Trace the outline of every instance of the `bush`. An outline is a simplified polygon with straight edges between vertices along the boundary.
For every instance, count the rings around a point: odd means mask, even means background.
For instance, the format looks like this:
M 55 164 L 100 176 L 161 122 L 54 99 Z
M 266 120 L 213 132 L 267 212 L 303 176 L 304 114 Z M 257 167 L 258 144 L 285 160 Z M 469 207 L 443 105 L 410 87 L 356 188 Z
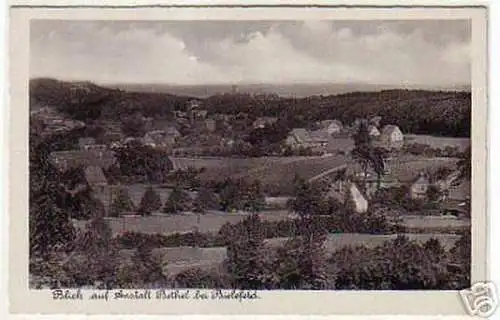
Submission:
M 165 213 L 175 214 L 180 212 L 187 211 L 191 209 L 191 200 L 188 194 L 178 186 L 175 186 L 166 202 L 165 203 L 162 211 Z
M 222 272 L 215 270 L 207 270 L 196 267 L 187 269 L 179 273 L 174 277 L 173 282 L 173 286 L 177 288 L 192 288 L 215 289 L 230 289 L 228 275 Z
M 145 215 L 150 215 L 152 212 L 160 210 L 162 205 L 161 199 L 159 195 L 154 190 L 150 185 L 146 190 L 141 200 L 141 202 L 138 210 L 140 214 Z
M 249 290 L 270 289 L 273 287 L 272 263 L 269 254 L 264 245 L 264 233 L 258 215 L 252 215 L 242 221 L 240 225 L 240 230 L 234 234 L 234 239 L 227 246 L 227 258 L 225 263 L 230 279 L 232 287 Z
M 364 246 L 360 246 L 355 248 L 347 247 L 337 251 L 330 260 L 335 265 L 336 273 L 336 287 L 340 289 L 361 290 L 443 290 L 456 287 L 455 278 L 448 268 L 449 260 L 442 245 L 434 238 L 421 245 L 405 237 L 401 236 L 394 240 L 388 241 L 382 245 L 371 249 Z
M 128 189 L 122 188 L 120 189 L 119 189 L 117 194 L 111 205 L 109 216 L 114 217 L 118 217 L 124 213 L 129 212 L 131 212 L 135 210 L 135 206 L 130 197 L 127 190 Z
M 131 258 L 131 261 L 118 267 L 117 280 L 121 288 L 144 288 L 151 287 L 156 288 L 165 286 L 167 279 L 163 272 L 164 265 L 160 257 L 153 255 L 151 251 L 151 247 L 147 244 L 143 243 L 136 250 L 134 254 Z

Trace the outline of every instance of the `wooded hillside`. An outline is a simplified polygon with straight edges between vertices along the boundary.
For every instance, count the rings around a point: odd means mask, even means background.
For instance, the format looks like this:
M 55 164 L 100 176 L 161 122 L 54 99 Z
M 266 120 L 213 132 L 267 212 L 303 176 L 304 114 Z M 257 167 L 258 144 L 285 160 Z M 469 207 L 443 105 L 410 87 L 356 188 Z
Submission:
M 314 121 L 329 119 L 338 119 L 344 123 L 351 123 L 357 118 L 370 117 L 378 115 L 382 117 L 381 125 L 396 124 L 406 133 L 439 135 L 457 137 L 470 137 L 471 105 L 471 92 L 454 92 L 411 90 L 387 90 L 378 92 L 355 92 L 346 94 L 323 96 L 315 96 L 299 99 L 279 97 L 268 95 L 256 97 L 245 93 L 215 95 L 203 100 L 203 109 L 207 109 L 209 114 L 219 113 L 236 114 L 242 112 L 253 118 L 264 116 L 277 116 L 285 119 L 293 127 L 305 126 Z M 30 83 L 30 100 L 33 107 L 40 105 L 52 105 L 75 119 L 82 120 L 102 118 L 115 119 L 138 112 L 145 116 L 161 118 L 171 118 L 173 110 L 183 110 L 190 97 L 173 95 L 165 93 L 141 92 L 130 92 L 98 86 L 88 82 L 71 83 L 50 79 L 32 79 Z

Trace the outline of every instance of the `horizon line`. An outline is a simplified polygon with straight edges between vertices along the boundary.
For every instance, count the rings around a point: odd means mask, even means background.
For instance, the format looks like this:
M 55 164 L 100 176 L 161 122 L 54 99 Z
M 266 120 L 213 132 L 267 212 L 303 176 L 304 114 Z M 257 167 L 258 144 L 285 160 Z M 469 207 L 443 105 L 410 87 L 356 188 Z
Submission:
M 48 76 L 35 76 L 28 79 L 31 80 L 37 80 L 41 79 L 54 80 L 62 82 L 76 83 L 77 82 L 86 82 L 102 86 L 136 85 L 141 85 L 145 86 L 150 85 L 159 85 L 175 87 L 191 87 L 214 86 L 264 86 L 268 85 L 277 86 L 281 85 L 285 86 L 300 85 L 305 86 L 334 85 L 363 85 L 368 86 L 391 87 L 399 89 L 403 89 L 407 87 L 416 88 L 429 89 L 431 88 L 442 89 L 465 88 L 472 88 L 472 84 L 463 83 L 459 83 L 447 85 L 430 85 L 414 83 L 416 84 L 396 84 L 378 83 L 358 82 L 354 81 L 336 82 L 266 82 L 231 82 L 195 83 L 182 83 L 160 82 L 149 81 L 145 82 L 122 82 L 118 81 L 114 82 L 108 81 L 100 81 L 85 79 L 71 79 L 73 80 L 59 78 Z

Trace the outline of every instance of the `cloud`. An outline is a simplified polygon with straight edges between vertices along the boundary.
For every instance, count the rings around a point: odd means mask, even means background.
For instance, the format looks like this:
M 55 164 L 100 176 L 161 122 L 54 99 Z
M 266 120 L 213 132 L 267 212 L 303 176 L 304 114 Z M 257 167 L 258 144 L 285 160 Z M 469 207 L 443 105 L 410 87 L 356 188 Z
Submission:
M 203 23 L 145 23 L 125 24 L 94 22 L 55 22 L 49 23 L 44 21 L 32 26 L 30 71 L 33 77 L 46 76 L 68 79 L 89 80 L 104 83 L 140 83 L 200 84 L 213 83 L 328 83 L 359 82 L 371 84 L 387 84 L 396 86 L 402 83 L 418 85 L 445 86 L 470 83 L 470 38 L 455 35 L 452 28 L 443 28 L 446 34 L 438 33 L 434 37 L 430 32 L 431 28 L 424 23 L 398 24 L 372 23 L 372 29 L 360 24 L 323 21 L 246 23 L 229 22 Z

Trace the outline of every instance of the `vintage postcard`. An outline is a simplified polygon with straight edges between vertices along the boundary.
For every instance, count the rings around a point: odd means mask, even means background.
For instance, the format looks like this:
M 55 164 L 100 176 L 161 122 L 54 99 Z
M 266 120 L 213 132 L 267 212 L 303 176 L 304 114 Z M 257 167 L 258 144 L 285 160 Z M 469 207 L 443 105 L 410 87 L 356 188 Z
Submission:
M 10 308 L 12 313 L 159 314 L 343 314 L 466 315 L 489 316 L 496 310 L 497 298 L 495 286 L 489 282 L 486 197 L 487 123 L 487 8 L 483 6 L 453 7 L 258 7 L 37 7 L 19 6 L 10 8 L 10 206 Z

